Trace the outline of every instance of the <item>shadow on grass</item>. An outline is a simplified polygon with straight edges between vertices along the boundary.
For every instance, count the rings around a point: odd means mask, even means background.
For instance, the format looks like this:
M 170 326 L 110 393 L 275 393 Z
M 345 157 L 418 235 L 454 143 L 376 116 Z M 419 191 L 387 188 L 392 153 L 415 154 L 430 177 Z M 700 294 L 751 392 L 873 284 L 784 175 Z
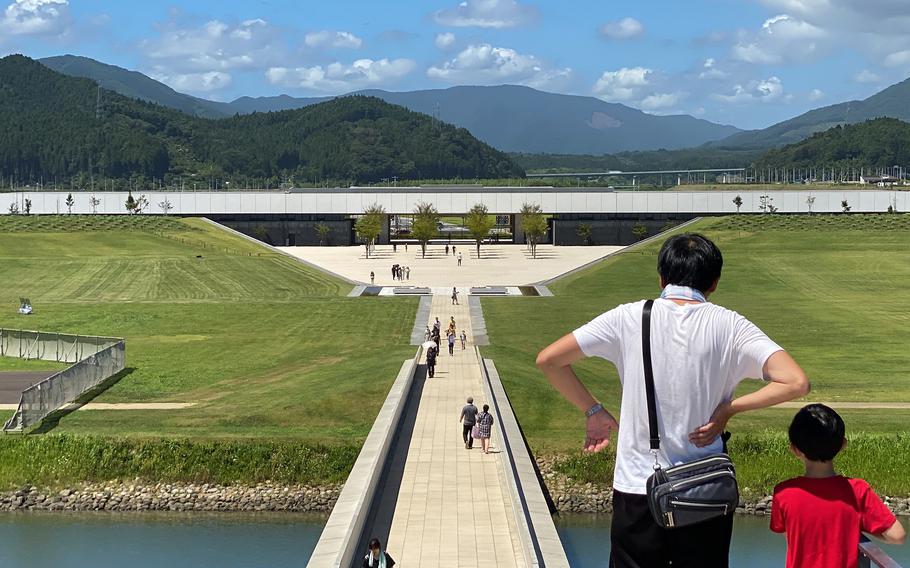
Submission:
M 80 395 L 74 402 L 52 412 L 42 420 L 40 424 L 27 433 L 28 435 L 49 433 L 59 425 L 60 420 L 72 412 L 80 408 L 130 374 L 137 369 L 131 367 L 127 367 L 118 373 L 110 377 L 93 388 Z

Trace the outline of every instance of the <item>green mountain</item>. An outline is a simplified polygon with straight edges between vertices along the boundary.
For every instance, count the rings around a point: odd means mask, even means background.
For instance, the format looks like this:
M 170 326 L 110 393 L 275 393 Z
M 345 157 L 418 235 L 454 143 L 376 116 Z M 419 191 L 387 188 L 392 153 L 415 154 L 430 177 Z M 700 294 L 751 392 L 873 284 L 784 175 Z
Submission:
M 894 118 L 880 118 L 861 123 L 842 126 L 838 125 L 828 130 L 814 135 L 800 142 L 766 152 L 754 165 L 758 168 L 815 168 L 828 167 L 842 169 L 887 169 L 897 165 L 910 164 L 910 124 Z
M 133 179 L 134 186 L 155 178 L 168 183 L 191 179 L 203 181 L 215 178 L 234 182 L 235 186 L 268 182 L 272 187 L 289 179 L 366 183 L 395 175 L 400 179 L 431 178 L 435 179 L 521 177 L 524 172 L 505 155 L 472 137 L 469 132 L 371 97 L 357 96 L 339 98 L 297 110 L 253 114 L 215 120 L 194 117 L 172 109 L 102 90 L 101 105 L 97 104 L 97 85 L 91 80 L 64 76 L 22 55 L 0 58 L 0 179 L 16 178 L 20 184 L 71 180 L 84 185 L 88 179 Z
M 57 72 L 71 76 L 92 79 L 104 88 L 131 98 L 136 98 L 181 111 L 190 115 L 208 118 L 222 118 L 230 116 L 235 112 L 229 104 L 206 100 L 181 93 L 141 73 L 102 63 L 89 58 L 71 55 L 64 55 L 39 59 L 38 61 Z
M 505 85 L 486 87 L 462 86 L 443 89 L 396 92 L 369 90 L 350 93 L 372 96 L 440 119 L 468 130 L 476 137 L 503 151 L 530 153 L 599 154 L 638 150 L 687 148 L 722 139 L 740 130 L 732 126 L 720 125 L 686 115 L 656 116 L 620 104 L 608 103 L 593 97 L 553 94 L 522 86 Z M 143 75 L 80 57 L 62 56 L 41 61 L 60 72 L 91 78 L 126 96 L 143 99 L 186 112 L 215 118 L 236 113 L 268 112 L 301 108 L 327 100 L 327 98 L 298 98 L 285 95 L 269 97 L 241 97 L 229 103 L 216 103 L 181 94 Z
M 766 149 L 797 142 L 818 133 L 839 125 L 860 123 L 874 118 L 887 117 L 910 121 L 910 79 L 907 79 L 861 101 L 850 101 L 816 109 L 761 130 L 745 131 L 713 143 L 708 146 L 735 149 Z

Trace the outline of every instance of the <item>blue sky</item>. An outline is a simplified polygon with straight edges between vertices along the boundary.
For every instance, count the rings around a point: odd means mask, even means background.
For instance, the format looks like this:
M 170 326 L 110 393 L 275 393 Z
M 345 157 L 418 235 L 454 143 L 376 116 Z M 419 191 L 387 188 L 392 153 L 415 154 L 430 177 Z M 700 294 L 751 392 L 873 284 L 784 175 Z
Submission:
M 910 0 L 467 0 L 325 1 L 231 0 L 170 3 L 93 0 L 0 0 L 0 52 L 42 57 L 72 52 L 145 73 L 180 91 L 216 100 L 286 93 L 297 96 L 339 94 L 363 88 L 406 90 L 445 87 L 462 84 L 522 84 L 553 92 L 593 96 L 660 114 L 684 113 L 745 128 L 764 127 L 816 107 L 867 96 L 910 75 Z

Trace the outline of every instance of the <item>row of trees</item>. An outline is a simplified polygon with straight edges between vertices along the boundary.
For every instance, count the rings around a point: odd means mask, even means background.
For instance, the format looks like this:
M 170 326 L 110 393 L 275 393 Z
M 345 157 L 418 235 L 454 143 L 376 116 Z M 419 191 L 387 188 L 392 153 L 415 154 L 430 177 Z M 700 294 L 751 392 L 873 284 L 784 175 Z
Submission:
M 440 214 L 433 204 L 421 202 L 415 207 L 410 231 L 411 236 L 420 244 L 422 257 L 426 256 L 426 248 L 430 240 L 436 236 L 439 230 Z M 386 211 L 380 204 L 373 204 L 365 209 L 363 214 L 356 221 L 354 226 L 356 235 L 366 246 L 366 256 L 369 257 L 382 230 L 383 221 Z M 524 204 L 520 211 L 522 228 L 533 257 L 536 258 L 537 245 L 547 233 L 547 220 L 540 206 L 536 204 Z M 465 227 L 475 242 L 478 258 L 481 258 L 481 245 L 495 225 L 495 219 L 490 214 L 487 206 L 483 204 L 474 204 L 465 217 Z

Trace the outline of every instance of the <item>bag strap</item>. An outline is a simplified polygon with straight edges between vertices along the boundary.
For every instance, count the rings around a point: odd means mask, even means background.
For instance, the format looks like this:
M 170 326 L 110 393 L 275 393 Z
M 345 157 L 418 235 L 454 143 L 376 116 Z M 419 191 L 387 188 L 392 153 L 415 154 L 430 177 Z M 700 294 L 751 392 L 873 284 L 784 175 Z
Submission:
M 644 303 L 642 314 L 642 344 L 644 372 L 649 423 L 650 449 L 653 451 L 659 450 L 660 444 L 660 439 L 658 430 L 655 391 L 651 356 L 650 333 L 650 320 L 651 312 L 654 300 L 650 299 Z

